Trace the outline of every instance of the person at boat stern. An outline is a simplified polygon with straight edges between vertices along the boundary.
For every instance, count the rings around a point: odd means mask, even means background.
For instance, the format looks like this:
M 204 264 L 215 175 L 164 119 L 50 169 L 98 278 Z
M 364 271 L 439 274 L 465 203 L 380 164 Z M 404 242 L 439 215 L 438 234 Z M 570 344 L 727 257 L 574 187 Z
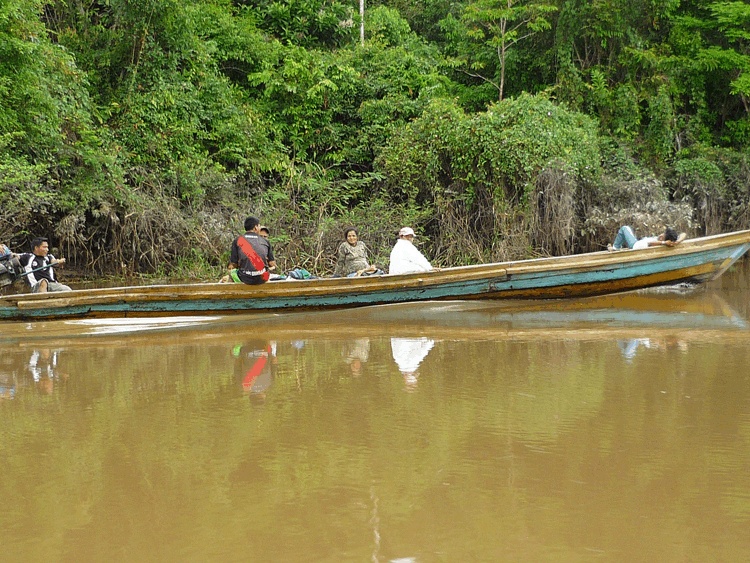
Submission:
M 12 284 L 21 275 L 22 269 L 19 261 L 19 257 L 16 253 L 12 252 L 10 248 L 4 244 L 0 243 L 0 287 Z
M 412 228 L 408 227 L 403 227 L 399 232 L 399 237 L 390 254 L 389 274 L 400 274 L 424 272 L 432 271 L 434 269 L 430 263 L 418 249 L 414 246 L 413 241 L 415 234 Z
M 268 261 L 274 257 L 270 242 L 260 234 L 260 222 L 256 217 L 250 216 L 244 221 L 245 234 L 239 237 L 233 241 L 230 252 L 229 274 L 220 281 L 242 283 L 250 285 L 261 284 L 269 280 L 271 268 Z
M 36 237 L 31 241 L 32 252 L 22 253 L 19 257 L 19 262 L 23 270 L 23 273 L 31 289 L 32 293 L 37 293 L 67 291 L 71 291 L 70 287 L 59 282 L 58 281 L 54 270 L 54 266 L 65 264 L 65 258 L 56 259 L 53 255 L 49 253 L 49 243 L 47 238 L 43 237 Z
M 613 244 L 608 245 L 608 250 L 621 250 L 623 247 L 636 250 L 643 249 L 653 246 L 663 246 L 661 245 L 672 246 L 678 244 L 687 238 L 686 232 L 678 234 L 676 230 L 668 226 L 663 233 L 657 236 L 644 237 L 638 240 L 631 226 L 622 226 L 618 231 Z

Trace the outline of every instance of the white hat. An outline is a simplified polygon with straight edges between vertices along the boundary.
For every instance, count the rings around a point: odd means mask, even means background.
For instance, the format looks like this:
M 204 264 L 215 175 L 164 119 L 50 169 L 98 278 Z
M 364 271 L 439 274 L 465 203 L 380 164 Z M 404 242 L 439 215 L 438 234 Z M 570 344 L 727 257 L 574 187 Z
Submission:
M 411 235 L 414 236 L 415 234 L 413 229 L 409 227 L 404 227 L 400 229 L 399 234 L 400 237 Z

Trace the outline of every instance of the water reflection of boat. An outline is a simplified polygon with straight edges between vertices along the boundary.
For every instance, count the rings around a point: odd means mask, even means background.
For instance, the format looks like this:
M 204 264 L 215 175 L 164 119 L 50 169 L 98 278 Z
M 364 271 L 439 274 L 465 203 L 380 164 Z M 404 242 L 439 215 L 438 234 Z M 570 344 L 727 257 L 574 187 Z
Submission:
M 750 248 L 750 230 L 688 240 L 674 247 L 654 247 L 638 251 L 600 252 L 579 255 L 450 268 L 415 274 L 372 276 L 364 278 L 338 278 L 268 283 L 254 286 L 215 283 L 86 289 L 63 293 L 27 294 L 0 297 L 0 320 L 130 316 L 135 317 L 167 315 L 208 315 L 263 311 L 287 312 L 313 309 L 361 307 L 367 305 L 457 299 L 529 299 L 576 298 L 617 293 L 684 282 L 701 283 L 718 277 Z
M 680 291 L 660 289 L 621 295 L 572 300 L 478 302 L 466 301 L 418 303 L 377 306 L 353 310 L 296 313 L 289 315 L 261 314 L 187 318 L 105 319 L 87 319 L 30 323 L 4 323 L 0 343 L 32 343 L 40 339 L 86 345 L 93 338 L 115 344 L 131 345 L 141 340 L 147 342 L 227 338 L 239 333 L 262 331 L 272 340 L 300 340 L 330 337 L 357 338 L 386 337 L 427 337 L 437 339 L 503 339 L 519 337 L 562 338 L 640 338 L 646 328 L 653 335 L 679 333 L 688 338 L 708 338 L 712 336 L 739 339 L 750 338 L 750 323 L 733 310 L 719 294 L 702 290 Z
M 465 327 L 492 325 L 498 327 L 531 329 L 536 328 L 593 328 L 660 327 L 678 329 L 712 329 L 721 330 L 748 329 L 748 322 L 733 310 L 722 298 L 715 294 L 688 297 L 684 294 L 651 293 L 601 297 L 572 301 L 547 301 L 535 303 L 470 304 L 455 303 L 427 308 L 412 308 L 408 314 L 409 318 L 426 322 Z M 406 307 L 375 310 L 372 314 L 387 323 L 389 316 L 401 317 L 406 311 Z

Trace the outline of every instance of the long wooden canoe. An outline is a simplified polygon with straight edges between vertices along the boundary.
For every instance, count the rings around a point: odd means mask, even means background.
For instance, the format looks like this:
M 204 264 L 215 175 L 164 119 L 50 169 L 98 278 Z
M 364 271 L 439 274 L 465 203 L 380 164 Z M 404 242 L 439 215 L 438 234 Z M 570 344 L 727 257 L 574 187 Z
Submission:
M 295 310 L 354 307 L 378 304 L 435 300 L 478 299 L 545 299 L 574 298 L 617 293 L 650 287 L 686 283 L 702 283 L 718 277 L 750 248 L 750 230 L 687 240 L 673 247 L 660 246 L 641 250 L 605 251 L 578 255 L 449 268 L 425 273 L 354 278 L 334 278 L 271 282 L 257 286 L 211 283 L 139 286 L 77 290 L 57 293 L 12 295 L 0 297 L 0 320 L 32 320 L 91 317 L 119 317 L 179 315 L 212 315 L 258 311 L 279 312 Z

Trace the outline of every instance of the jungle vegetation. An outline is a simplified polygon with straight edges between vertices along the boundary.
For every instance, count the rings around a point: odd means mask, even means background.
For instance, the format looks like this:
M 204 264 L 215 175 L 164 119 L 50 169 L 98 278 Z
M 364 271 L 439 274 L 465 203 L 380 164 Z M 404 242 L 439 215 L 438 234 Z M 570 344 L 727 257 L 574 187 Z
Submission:
M 281 268 L 304 267 L 319 274 L 329 273 L 344 226 L 355 225 L 383 265 L 400 225 L 414 226 L 434 264 L 451 265 L 601 249 L 621 224 L 630 223 L 644 236 L 669 224 L 697 235 L 750 227 L 750 6 L 743 1 L 656 0 L 377 0 L 367 5 L 362 23 L 357 2 L 333 0 L 6 0 L 0 3 L 0 240 L 25 251 L 31 237 L 44 233 L 78 270 L 101 274 L 155 274 L 211 278 L 225 267 L 230 240 L 240 232 L 245 215 L 255 214 L 268 224 Z

